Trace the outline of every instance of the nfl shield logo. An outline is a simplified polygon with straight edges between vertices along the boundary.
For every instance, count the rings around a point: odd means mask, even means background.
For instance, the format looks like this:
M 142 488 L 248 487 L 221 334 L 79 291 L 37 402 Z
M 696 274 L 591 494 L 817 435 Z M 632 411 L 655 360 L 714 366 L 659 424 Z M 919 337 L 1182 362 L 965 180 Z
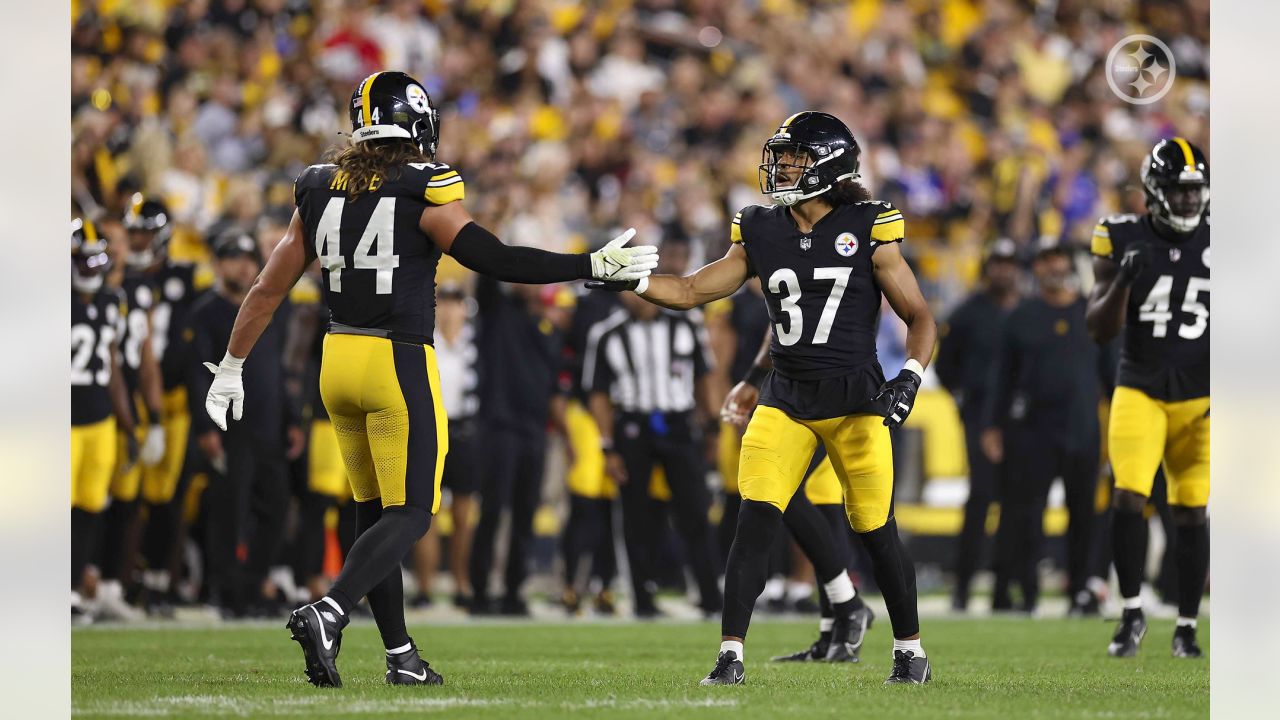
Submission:
M 812 245 L 812 241 L 810 237 L 806 236 L 801 238 L 800 245 L 801 249 L 805 251 L 809 250 Z
M 1181 250 L 1177 248 L 1170 248 L 1169 253 L 1169 257 L 1172 262 L 1179 262 L 1181 255 Z

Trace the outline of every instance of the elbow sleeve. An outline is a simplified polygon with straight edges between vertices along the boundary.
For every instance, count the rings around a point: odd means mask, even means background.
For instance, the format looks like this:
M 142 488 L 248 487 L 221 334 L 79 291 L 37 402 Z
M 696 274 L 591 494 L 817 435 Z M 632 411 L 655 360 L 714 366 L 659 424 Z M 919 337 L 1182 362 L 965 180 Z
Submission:
M 449 254 L 465 267 L 474 271 L 506 282 L 527 283 L 552 283 L 591 278 L 590 256 L 583 254 L 559 254 L 533 248 L 506 245 L 490 232 L 472 221 L 459 231 L 452 244 Z

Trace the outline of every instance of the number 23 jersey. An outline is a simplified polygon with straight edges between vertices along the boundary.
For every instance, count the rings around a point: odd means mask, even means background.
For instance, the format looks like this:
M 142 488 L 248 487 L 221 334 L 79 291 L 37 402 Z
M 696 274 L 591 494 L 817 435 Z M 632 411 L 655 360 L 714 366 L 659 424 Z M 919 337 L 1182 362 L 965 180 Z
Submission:
M 1117 385 L 1138 389 L 1157 400 L 1178 401 L 1209 396 L 1209 297 L 1210 228 L 1208 216 L 1190 236 L 1176 244 L 1157 233 L 1148 215 L 1119 215 L 1102 219 L 1095 228 L 1092 240 L 1092 254 L 1119 263 L 1128 249 L 1139 243 L 1148 243 L 1152 248 L 1147 265 L 1131 286 L 1127 304 Z
M 773 330 L 770 353 L 775 371 L 761 393 L 761 403 L 776 405 L 797 417 L 816 418 L 880 411 L 869 402 L 885 379 L 877 359 L 876 336 L 882 296 L 874 277 L 873 254 L 878 246 L 904 240 L 906 224 L 900 212 L 888 202 L 861 202 L 837 206 L 820 219 L 809 233 L 802 233 L 786 207 L 749 206 L 737 214 L 731 227 L 731 240 L 744 245 L 753 273 L 760 277 Z
M 375 177 L 373 189 L 348 200 L 346 174 L 333 165 L 315 165 L 306 169 L 295 182 L 295 200 L 303 223 L 308 255 L 320 259 L 325 297 L 332 323 L 387 332 L 395 339 L 431 345 L 434 331 L 435 277 L 441 251 L 417 226 L 424 208 L 463 199 L 465 189 L 460 175 L 443 163 L 411 163 L 399 167 L 392 178 Z

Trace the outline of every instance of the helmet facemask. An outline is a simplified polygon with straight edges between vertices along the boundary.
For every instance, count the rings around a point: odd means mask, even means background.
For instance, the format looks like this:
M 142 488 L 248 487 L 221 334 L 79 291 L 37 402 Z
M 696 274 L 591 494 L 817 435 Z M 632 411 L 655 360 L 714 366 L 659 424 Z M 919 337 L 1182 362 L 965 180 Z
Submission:
M 760 188 L 762 193 L 770 196 L 778 205 L 791 206 L 803 200 L 818 196 L 832 189 L 840 180 L 859 178 L 858 172 L 849 172 L 827 180 L 823 171 L 825 164 L 843 155 L 845 148 L 832 149 L 826 145 L 814 145 L 794 142 L 780 133 L 766 142 L 762 152 L 762 160 L 758 168 Z
M 1197 170 L 1183 170 L 1176 181 L 1165 181 L 1148 172 L 1144 165 L 1142 180 L 1149 210 L 1154 216 L 1174 230 L 1181 233 L 1190 233 L 1197 229 L 1209 205 L 1210 193 L 1207 179 L 1203 173 Z
M 86 247 L 72 255 L 71 280 L 72 287 L 78 292 L 88 294 L 96 293 L 102 286 L 104 278 L 110 266 L 110 261 L 105 245 Z

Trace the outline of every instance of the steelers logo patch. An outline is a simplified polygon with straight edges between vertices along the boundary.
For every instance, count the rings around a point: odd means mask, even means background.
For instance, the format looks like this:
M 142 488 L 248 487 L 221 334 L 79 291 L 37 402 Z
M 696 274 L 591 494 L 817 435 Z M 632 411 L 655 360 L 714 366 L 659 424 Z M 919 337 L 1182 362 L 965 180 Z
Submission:
M 409 84 L 406 89 L 406 99 L 409 105 L 418 113 L 426 113 L 429 108 L 429 104 L 427 95 L 425 91 L 421 86 L 414 84 Z
M 845 232 L 839 235 L 835 241 L 835 248 L 838 253 L 845 257 L 850 257 L 856 253 L 859 245 L 858 240 L 854 234 Z

